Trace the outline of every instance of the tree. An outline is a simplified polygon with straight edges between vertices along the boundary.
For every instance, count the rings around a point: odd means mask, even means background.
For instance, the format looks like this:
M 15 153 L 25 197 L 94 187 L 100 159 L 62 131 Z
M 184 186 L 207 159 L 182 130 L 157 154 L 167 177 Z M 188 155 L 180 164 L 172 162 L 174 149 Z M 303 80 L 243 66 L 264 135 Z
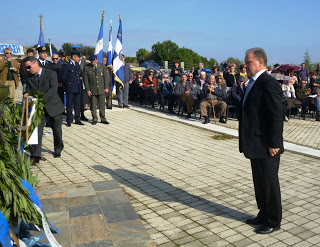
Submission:
M 155 61 L 163 61 L 167 60 L 168 61 L 172 61 L 176 59 L 178 59 L 178 52 L 179 46 L 175 43 L 169 40 L 163 42 L 162 43 L 158 42 L 152 46 L 152 56 Z
M 138 50 L 136 53 L 136 58 L 139 63 L 143 62 L 144 61 L 149 60 L 146 58 L 150 57 L 151 53 L 150 55 L 150 52 L 143 48 L 139 49 Z
M 311 62 L 310 55 L 307 49 L 306 52 L 304 54 L 304 58 L 303 62 L 305 63 L 306 67 L 310 72 L 311 69 L 311 64 L 312 64 Z
M 239 71 L 239 69 L 240 65 L 245 64 L 240 60 L 236 58 L 230 57 L 226 60 L 231 64 L 234 63 L 236 66 L 236 70 Z
M 73 45 L 70 43 L 63 43 L 62 46 L 62 50 L 66 55 L 70 55 L 72 50 L 71 46 Z

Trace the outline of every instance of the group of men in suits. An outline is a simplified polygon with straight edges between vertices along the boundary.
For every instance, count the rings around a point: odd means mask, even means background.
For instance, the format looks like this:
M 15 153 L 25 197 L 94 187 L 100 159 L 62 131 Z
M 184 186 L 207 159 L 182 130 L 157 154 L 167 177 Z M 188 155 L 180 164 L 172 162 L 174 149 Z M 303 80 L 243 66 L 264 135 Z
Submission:
M 54 157 L 60 157 L 63 148 L 62 133 L 62 114 L 64 114 L 64 92 L 66 92 L 67 105 L 66 110 L 66 115 L 67 127 L 71 127 L 74 118 L 74 124 L 84 125 L 80 120 L 89 120 L 83 116 L 83 93 L 91 100 L 91 110 L 93 118 L 92 124 L 96 124 L 98 119 L 96 113 L 97 102 L 99 106 L 101 123 L 105 124 L 109 124 L 105 116 L 105 93 L 109 92 L 109 74 L 105 65 L 97 63 L 97 57 L 94 55 L 90 57 L 90 63 L 86 64 L 86 59 L 81 58 L 79 47 L 75 47 L 72 51 L 70 60 L 63 64 L 59 64 L 59 55 L 53 54 L 52 58 L 53 62 L 47 61 L 47 52 L 46 47 L 38 47 L 37 50 L 39 55 L 39 59 L 34 58 L 34 53 L 28 53 L 29 56 L 23 60 L 23 68 L 26 72 L 26 76 L 22 78 L 27 86 L 23 93 L 27 93 L 31 90 L 35 91 L 39 90 L 44 93 L 45 109 L 45 114 L 41 120 L 38 135 L 38 145 L 31 145 L 31 157 L 35 163 L 38 163 L 41 158 L 41 148 L 42 144 L 43 128 L 46 122 L 53 129 L 54 143 Z

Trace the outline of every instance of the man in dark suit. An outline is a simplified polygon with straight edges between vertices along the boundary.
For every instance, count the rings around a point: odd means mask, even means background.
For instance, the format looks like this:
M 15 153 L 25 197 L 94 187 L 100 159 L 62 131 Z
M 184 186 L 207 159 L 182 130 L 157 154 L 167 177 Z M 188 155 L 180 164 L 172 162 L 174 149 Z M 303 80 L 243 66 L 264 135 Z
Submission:
M 38 53 L 39 57 L 38 62 L 39 60 L 40 65 L 42 68 L 51 69 L 52 67 L 52 62 L 51 62 L 47 60 L 46 59 L 48 55 L 47 54 L 47 50 L 45 46 L 41 46 L 37 48 Z
M 61 152 L 64 146 L 62 139 L 62 112 L 64 112 L 64 107 L 61 101 L 57 92 L 58 86 L 58 81 L 56 73 L 54 71 L 43 68 L 41 68 L 36 58 L 32 57 L 27 57 L 24 61 L 27 71 L 34 75 L 27 79 L 26 88 L 27 94 L 31 90 L 35 91 L 40 90 L 44 95 L 44 109 L 45 113 L 41 119 L 41 123 L 38 127 L 38 145 L 31 145 L 31 157 L 35 163 L 39 163 L 41 156 L 43 129 L 45 124 L 46 118 L 49 119 L 50 127 L 52 128 L 54 139 L 54 157 L 61 157 Z
M 60 64 L 58 63 L 59 59 L 59 55 L 57 54 L 53 54 L 52 57 L 52 61 L 53 61 L 51 69 L 56 72 L 58 80 L 58 94 L 63 104 L 64 104 L 64 92 L 63 83 L 61 82 L 61 78 L 62 64 Z
M 71 52 L 71 59 L 66 63 L 62 67 L 61 79 L 66 93 L 67 105 L 67 113 L 66 111 L 67 119 L 67 127 L 71 127 L 71 124 L 73 120 L 72 110 L 74 106 L 75 115 L 74 117 L 75 119 L 75 124 L 84 125 L 80 120 L 80 112 L 82 92 L 82 84 L 80 67 L 79 63 L 80 59 L 80 51 L 75 50 Z
M 278 174 L 280 159 L 280 154 L 284 152 L 283 143 L 283 120 L 282 91 L 278 82 L 266 72 L 267 58 L 265 51 L 260 48 L 253 48 L 246 51 L 245 64 L 249 78 L 249 82 L 241 102 L 241 107 L 239 119 L 239 150 L 244 153 L 245 157 L 250 159 L 251 163 L 256 200 L 259 210 L 258 217 L 247 219 L 246 223 L 259 226 L 255 231 L 260 234 L 268 234 L 280 229 L 282 214 L 281 198 Z
M 97 103 L 99 103 L 99 112 L 101 123 L 105 124 L 109 124 L 105 117 L 105 93 L 109 93 L 109 80 L 110 82 L 109 74 L 104 64 L 98 63 L 97 56 L 92 54 L 89 59 L 91 63 L 84 66 L 83 74 L 83 78 L 87 94 L 91 101 L 90 104 L 93 120 L 92 124 L 95 125 L 98 119 L 97 115 L 96 110 Z

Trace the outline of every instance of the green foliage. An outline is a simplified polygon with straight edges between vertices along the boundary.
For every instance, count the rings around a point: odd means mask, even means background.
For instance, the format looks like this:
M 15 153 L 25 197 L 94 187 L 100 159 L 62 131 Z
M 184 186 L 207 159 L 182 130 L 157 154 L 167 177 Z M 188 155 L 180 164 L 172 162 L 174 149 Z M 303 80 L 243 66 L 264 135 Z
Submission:
M 199 62 L 203 62 L 206 68 L 210 68 L 215 63 L 218 65 L 217 61 L 213 57 L 209 60 L 205 57 L 201 56 L 197 53 L 190 49 L 184 47 L 180 48 L 177 44 L 169 40 L 161 42 L 162 43 L 158 42 L 152 46 L 152 51 L 150 52 L 143 48 L 139 49 L 136 53 L 137 59 L 140 63 L 147 60 L 151 60 L 159 62 L 160 61 L 169 61 L 170 63 L 175 60 L 179 60 L 185 63 L 185 69 L 189 69 L 193 66 L 196 67 Z
M 0 147 L 0 210 L 4 215 L 8 221 L 12 225 L 16 225 L 19 219 L 22 219 L 27 224 L 31 222 L 37 225 L 42 226 L 41 216 L 36 210 L 32 202 L 28 197 L 29 193 L 25 187 L 21 183 L 20 177 L 24 178 L 28 182 L 32 182 L 35 186 L 37 183 L 37 177 L 32 177 L 30 169 L 30 160 L 25 159 L 24 154 L 20 154 L 18 160 L 16 159 L 15 154 L 13 147 L 10 148 L 8 144 Z
M 236 71 L 240 71 L 239 70 L 240 65 L 244 64 L 243 61 L 240 60 L 236 58 L 230 57 L 225 61 L 223 62 L 227 62 L 231 64 L 234 63 L 236 66 Z
M 138 61 L 136 57 L 126 57 L 125 59 L 127 63 L 138 63 Z
M 145 49 L 143 48 L 139 49 L 138 50 L 136 53 L 136 58 L 139 63 L 143 62 L 144 61 L 150 60 L 152 54 Z
M 312 70 L 311 66 L 312 64 L 309 52 L 307 49 L 306 52 L 305 51 L 304 56 L 303 63 L 305 63 L 306 67 L 309 71 Z

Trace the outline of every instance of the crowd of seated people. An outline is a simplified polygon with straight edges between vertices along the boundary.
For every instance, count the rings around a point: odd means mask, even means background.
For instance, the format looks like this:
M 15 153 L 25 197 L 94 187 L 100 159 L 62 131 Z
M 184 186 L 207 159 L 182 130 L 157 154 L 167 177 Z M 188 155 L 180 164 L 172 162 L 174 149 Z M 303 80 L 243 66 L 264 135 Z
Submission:
M 234 107 L 238 119 L 239 117 L 240 101 L 244 93 L 248 78 L 245 66 L 241 65 L 237 74 L 235 64 L 224 64 L 222 69 L 214 65 L 212 67 L 212 73 L 206 74 L 203 63 L 199 63 L 197 68 L 185 73 L 181 67 L 180 62 L 176 59 L 170 74 L 166 73 L 161 74 L 161 71 L 155 71 L 151 69 L 145 71 L 144 76 L 139 72 L 135 75 L 135 79 L 130 87 L 130 99 L 141 104 L 150 104 L 153 108 L 158 99 L 162 106 L 167 104 L 169 113 L 174 113 L 175 106 L 180 111 L 186 113 L 188 119 L 198 108 L 200 111 L 200 116 L 204 118 L 204 124 L 208 123 L 209 119 L 208 114 L 208 109 L 213 109 L 218 110 L 219 120 L 222 124 L 226 122 L 227 115 L 227 105 Z M 320 122 L 320 91 L 319 87 L 320 75 L 320 64 L 318 64 L 316 72 L 309 72 L 304 69 L 304 73 L 297 73 L 289 70 L 287 74 L 291 78 L 290 80 L 280 81 L 283 94 L 283 103 L 284 121 L 289 121 L 292 107 L 302 107 L 301 117 L 305 119 L 306 112 L 312 110 L 316 113 L 316 120 Z M 269 66 L 267 70 L 268 74 L 275 73 L 283 73 L 276 70 L 280 65 Z M 310 80 L 306 81 L 304 77 L 310 75 Z

